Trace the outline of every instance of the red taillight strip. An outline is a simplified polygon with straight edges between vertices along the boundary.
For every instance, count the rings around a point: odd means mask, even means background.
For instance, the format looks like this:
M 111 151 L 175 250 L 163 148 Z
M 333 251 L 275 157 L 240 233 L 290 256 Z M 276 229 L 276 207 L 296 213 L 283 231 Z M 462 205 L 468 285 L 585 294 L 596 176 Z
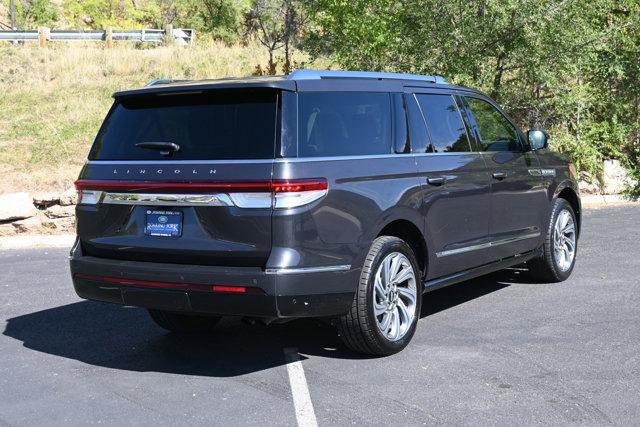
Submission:
M 105 276 L 98 276 L 76 273 L 74 277 L 81 279 L 121 285 L 180 290 L 191 290 L 236 293 L 264 294 L 263 289 L 252 287 L 217 285 L 187 284 L 183 283 L 153 281 Z
M 265 192 L 270 193 L 297 192 L 320 190 L 325 190 L 329 187 L 326 179 L 320 178 L 312 179 L 286 180 L 242 181 L 213 181 L 191 182 L 158 182 L 136 181 L 96 180 L 79 180 L 74 183 L 77 190 L 89 190 L 138 193 L 152 191 L 158 193 L 190 193 L 207 194 L 224 192 L 229 193 Z

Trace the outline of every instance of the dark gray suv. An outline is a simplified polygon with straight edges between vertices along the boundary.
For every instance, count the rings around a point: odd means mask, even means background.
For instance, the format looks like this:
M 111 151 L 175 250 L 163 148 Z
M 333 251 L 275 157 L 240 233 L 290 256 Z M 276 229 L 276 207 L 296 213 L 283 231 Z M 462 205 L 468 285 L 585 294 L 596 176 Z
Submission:
M 163 328 L 177 332 L 208 332 L 223 315 L 236 315 L 272 321 L 303 317 L 333 318 L 345 344 L 355 351 L 385 356 L 403 349 L 413 336 L 420 313 L 423 293 L 526 261 L 533 276 L 545 281 L 562 281 L 570 275 L 575 263 L 581 208 L 573 165 L 547 148 L 547 134 L 539 129 L 523 133 L 488 97 L 474 90 L 447 84 L 441 77 L 382 73 L 301 70 L 284 77 L 156 82 L 141 89 L 115 93 L 115 101 L 99 131 L 78 181 L 77 240 L 71 254 L 71 270 L 76 291 L 82 298 L 148 308 L 152 318 Z

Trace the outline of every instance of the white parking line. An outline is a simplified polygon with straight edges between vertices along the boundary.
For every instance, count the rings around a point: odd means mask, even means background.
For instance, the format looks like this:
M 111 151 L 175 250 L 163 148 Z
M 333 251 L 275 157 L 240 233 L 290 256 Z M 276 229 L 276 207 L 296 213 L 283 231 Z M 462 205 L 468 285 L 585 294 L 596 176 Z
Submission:
M 298 426 L 303 427 L 317 427 L 317 422 L 306 379 L 303 368 L 297 348 L 284 348 L 284 352 L 289 379 L 294 405 Z

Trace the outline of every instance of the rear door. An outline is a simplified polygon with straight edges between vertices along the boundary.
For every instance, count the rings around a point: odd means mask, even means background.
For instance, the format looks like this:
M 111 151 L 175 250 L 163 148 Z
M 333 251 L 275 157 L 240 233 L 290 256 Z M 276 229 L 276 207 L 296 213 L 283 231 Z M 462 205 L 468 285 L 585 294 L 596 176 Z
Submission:
M 123 97 L 116 100 L 97 137 L 77 185 L 82 195 L 77 209 L 78 233 L 85 255 L 128 260 L 230 266 L 264 266 L 271 250 L 272 176 L 273 162 L 279 128 L 278 117 L 278 91 L 263 88 L 151 94 Z
M 490 187 L 483 158 L 479 153 L 472 151 L 466 128 L 454 97 L 448 92 L 405 94 L 411 127 L 411 143 L 422 182 L 422 208 L 426 223 L 428 245 L 432 254 L 428 275 L 429 280 L 485 264 L 487 256 L 486 240 L 488 236 Z
M 491 247 L 489 256 L 491 261 L 505 258 L 534 249 L 541 244 L 541 231 L 548 203 L 538 160 L 534 152 L 524 150 L 522 134 L 512 122 L 487 99 L 473 96 L 465 96 L 463 100 L 472 131 L 487 165 L 491 183 L 491 212 L 490 233 Z

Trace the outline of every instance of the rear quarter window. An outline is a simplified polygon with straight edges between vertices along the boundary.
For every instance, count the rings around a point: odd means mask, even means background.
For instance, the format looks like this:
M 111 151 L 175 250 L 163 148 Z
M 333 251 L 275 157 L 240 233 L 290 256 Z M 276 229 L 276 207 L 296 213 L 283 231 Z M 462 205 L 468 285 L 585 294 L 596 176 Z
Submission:
M 389 93 L 350 92 L 300 92 L 298 100 L 299 116 L 298 127 L 298 157 L 313 157 L 391 154 L 391 101 Z
M 192 160 L 269 159 L 274 157 L 277 123 L 277 92 L 272 90 L 255 91 L 237 90 L 233 91 L 212 91 L 200 93 L 164 94 L 137 96 L 117 100 L 98 134 L 89 156 L 89 160 Z M 168 142 L 178 144 L 180 149 L 164 157 L 159 150 L 136 147 L 136 144 L 145 142 Z

